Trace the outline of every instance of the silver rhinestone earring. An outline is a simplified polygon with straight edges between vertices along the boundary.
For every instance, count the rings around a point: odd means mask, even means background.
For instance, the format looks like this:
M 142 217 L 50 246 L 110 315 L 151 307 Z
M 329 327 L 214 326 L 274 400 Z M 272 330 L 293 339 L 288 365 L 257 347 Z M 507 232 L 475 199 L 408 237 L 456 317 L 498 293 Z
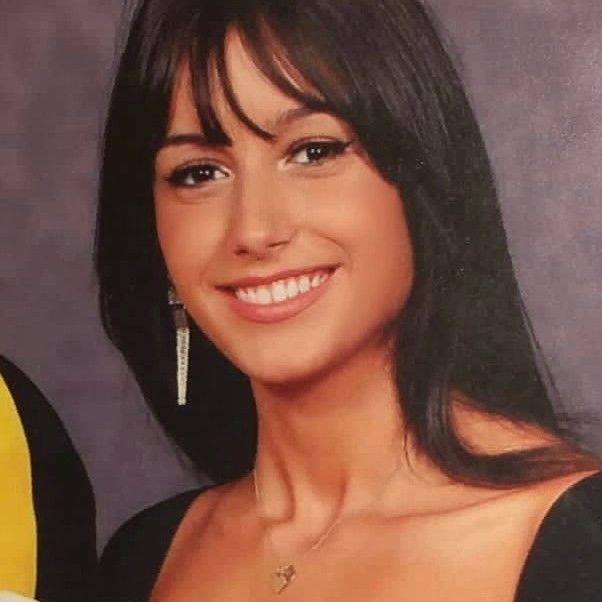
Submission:
M 177 365 L 176 369 L 177 391 L 177 402 L 180 407 L 186 405 L 187 397 L 187 388 L 189 357 L 190 333 L 187 315 L 184 306 L 178 297 L 174 288 L 171 285 L 168 291 L 168 303 L 172 311 L 172 315 L 176 334 L 176 353 Z

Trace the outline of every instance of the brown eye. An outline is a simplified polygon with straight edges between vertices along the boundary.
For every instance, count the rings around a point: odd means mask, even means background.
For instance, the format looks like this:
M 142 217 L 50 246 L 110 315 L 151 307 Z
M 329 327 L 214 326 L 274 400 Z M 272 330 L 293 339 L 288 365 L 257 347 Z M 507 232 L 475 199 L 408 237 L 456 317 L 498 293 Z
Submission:
M 165 179 L 172 185 L 178 187 L 197 187 L 210 182 L 227 178 L 229 175 L 225 170 L 213 164 L 207 163 L 199 163 L 197 164 L 190 164 L 176 169 Z
M 308 141 L 294 148 L 288 162 L 300 164 L 318 164 L 342 154 L 349 146 L 352 142 L 316 140 L 318 141 Z

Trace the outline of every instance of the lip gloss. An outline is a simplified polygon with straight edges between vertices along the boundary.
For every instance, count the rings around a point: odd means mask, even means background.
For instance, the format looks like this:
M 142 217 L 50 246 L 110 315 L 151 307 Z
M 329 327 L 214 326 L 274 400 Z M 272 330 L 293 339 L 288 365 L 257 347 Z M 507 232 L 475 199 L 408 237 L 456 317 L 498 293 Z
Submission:
M 243 318 L 250 321 L 262 323 L 273 323 L 283 321 L 296 315 L 315 303 L 326 291 L 335 272 L 332 272 L 327 279 L 318 286 L 298 295 L 294 298 L 268 304 L 265 305 L 246 302 L 236 297 L 233 291 L 222 291 L 230 308 L 238 315 Z

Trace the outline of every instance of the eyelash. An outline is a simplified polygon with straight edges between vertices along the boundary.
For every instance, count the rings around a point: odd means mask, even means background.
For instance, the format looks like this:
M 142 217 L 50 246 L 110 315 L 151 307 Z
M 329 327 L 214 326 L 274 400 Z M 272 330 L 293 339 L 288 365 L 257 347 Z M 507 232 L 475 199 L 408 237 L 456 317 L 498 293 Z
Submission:
M 226 172 L 214 164 L 207 162 L 195 162 L 174 169 L 172 173 L 168 175 L 165 179 L 168 183 L 175 187 L 190 188 L 201 186 L 206 182 L 218 179 L 223 179 L 227 176 Z M 219 178 L 215 178 L 215 174 L 219 172 L 224 176 Z M 186 181 L 193 177 L 193 181 Z M 197 180 L 200 175 L 201 181 Z
M 326 156 L 317 156 L 314 161 L 309 161 L 299 164 L 306 164 L 319 165 L 330 159 L 343 154 L 352 144 L 353 140 L 346 141 L 336 140 L 308 140 L 295 145 L 289 150 L 288 155 L 291 158 L 304 151 L 315 150 L 322 152 L 326 151 Z M 288 162 L 292 162 L 289 158 Z
M 336 140 L 307 140 L 292 146 L 287 153 L 287 163 L 310 166 L 318 166 L 343 154 L 352 144 L 353 140 L 346 141 Z M 227 171 L 217 165 L 208 161 L 196 161 L 174 169 L 172 173 L 165 177 L 166 181 L 174 187 L 191 188 L 202 186 L 207 182 L 228 178 Z M 293 157 L 305 151 L 307 154 L 307 161 L 293 161 Z M 214 177 L 219 173 L 222 177 Z M 314 154 L 313 161 L 310 153 Z

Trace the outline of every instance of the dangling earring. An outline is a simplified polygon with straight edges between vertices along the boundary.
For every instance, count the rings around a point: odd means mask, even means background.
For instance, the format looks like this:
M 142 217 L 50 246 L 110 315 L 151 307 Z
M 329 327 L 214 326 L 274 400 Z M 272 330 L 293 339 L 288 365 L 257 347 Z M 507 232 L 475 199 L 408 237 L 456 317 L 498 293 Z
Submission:
M 187 397 L 187 388 L 190 340 L 190 333 L 186 311 L 173 286 L 170 286 L 168 293 L 168 303 L 172 311 L 172 315 L 176 334 L 176 354 L 177 366 L 176 370 L 177 390 L 177 402 L 180 407 L 186 405 Z

